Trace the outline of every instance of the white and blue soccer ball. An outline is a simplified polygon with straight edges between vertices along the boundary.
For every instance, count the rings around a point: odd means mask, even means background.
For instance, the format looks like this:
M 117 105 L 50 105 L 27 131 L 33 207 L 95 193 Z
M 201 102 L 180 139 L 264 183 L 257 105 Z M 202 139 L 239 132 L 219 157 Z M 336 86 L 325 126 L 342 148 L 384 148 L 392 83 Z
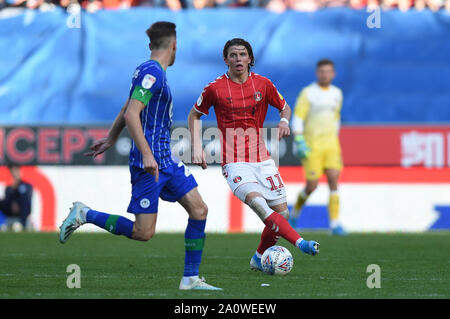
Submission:
M 273 246 L 266 249 L 261 258 L 261 263 L 263 272 L 273 275 L 286 275 L 292 270 L 294 262 L 293 258 L 289 250 L 282 246 Z

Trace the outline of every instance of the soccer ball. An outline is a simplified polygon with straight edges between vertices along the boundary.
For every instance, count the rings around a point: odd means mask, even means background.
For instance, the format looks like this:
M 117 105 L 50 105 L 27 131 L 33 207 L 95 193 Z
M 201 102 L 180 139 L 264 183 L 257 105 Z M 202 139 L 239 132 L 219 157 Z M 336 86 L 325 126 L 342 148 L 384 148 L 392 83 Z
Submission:
M 275 275 L 286 275 L 292 270 L 294 262 L 293 258 L 290 252 L 287 248 L 280 246 L 272 246 L 267 249 L 263 254 L 261 259 L 261 263 L 263 271 L 268 274 Z

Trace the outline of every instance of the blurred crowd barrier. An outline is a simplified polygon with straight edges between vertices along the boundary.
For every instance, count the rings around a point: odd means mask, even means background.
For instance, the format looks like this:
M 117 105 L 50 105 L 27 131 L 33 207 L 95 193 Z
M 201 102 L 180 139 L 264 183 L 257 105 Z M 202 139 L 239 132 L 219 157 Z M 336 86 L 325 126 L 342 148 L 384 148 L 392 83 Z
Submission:
M 264 8 L 271 11 L 280 13 L 288 10 L 292 10 L 306 12 L 310 12 L 326 8 L 337 7 L 348 7 L 354 9 L 362 9 L 367 8 L 372 10 L 378 8 L 385 10 L 397 9 L 401 11 L 415 10 L 419 11 L 427 9 L 432 11 L 445 10 L 450 11 L 450 0 L 0 0 L 0 8 L 11 7 L 24 7 L 32 9 L 39 9 L 45 11 L 52 10 L 57 6 L 67 8 L 71 5 L 79 5 L 88 12 L 94 12 L 101 9 L 112 10 L 119 10 L 137 6 L 148 7 L 164 7 L 176 11 L 186 9 L 198 9 L 223 7 L 238 8 L 248 7 L 255 8 Z

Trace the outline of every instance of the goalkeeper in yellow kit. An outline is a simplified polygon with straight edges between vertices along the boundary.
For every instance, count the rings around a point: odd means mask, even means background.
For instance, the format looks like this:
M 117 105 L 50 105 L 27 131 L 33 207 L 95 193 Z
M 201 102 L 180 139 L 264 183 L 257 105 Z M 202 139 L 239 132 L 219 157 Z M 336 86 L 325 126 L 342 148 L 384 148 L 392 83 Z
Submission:
M 342 168 L 342 161 L 341 150 L 338 135 L 340 124 L 340 114 L 343 98 L 342 91 L 331 83 L 335 76 L 334 62 L 325 59 L 318 61 L 316 71 L 317 81 L 302 89 L 296 101 L 292 125 L 292 130 L 294 134 L 295 152 L 300 159 L 305 170 L 306 178 L 306 186 L 299 194 L 292 214 L 297 217 L 310 194 L 317 188 L 320 177 L 325 173 L 330 190 L 328 207 L 331 233 L 335 235 L 346 235 L 346 232 L 339 223 L 339 205 L 338 182 L 339 175 Z

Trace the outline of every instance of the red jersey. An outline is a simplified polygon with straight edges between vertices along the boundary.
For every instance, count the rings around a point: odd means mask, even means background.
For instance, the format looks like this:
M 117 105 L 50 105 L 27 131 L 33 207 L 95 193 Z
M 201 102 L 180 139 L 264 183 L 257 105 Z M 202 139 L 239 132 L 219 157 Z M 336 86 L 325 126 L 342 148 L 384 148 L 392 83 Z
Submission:
M 222 159 L 222 165 L 235 162 L 259 162 L 267 160 L 271 158 L 267 150 L 263 139 L 264 135 L 262 130 L 269 104 L 275 107 L 281 111 L 286 106 L 286 101 L 269 79 L 255 73 L 251 72 L 246 82 L 242 84 L 234 82 L 225 74 L 208 84 L 203 90 L 194 107 L 196 111 L 205 115 L 209 115 L 209 107 L 214 106 L 218 125 L 221 135 Z

